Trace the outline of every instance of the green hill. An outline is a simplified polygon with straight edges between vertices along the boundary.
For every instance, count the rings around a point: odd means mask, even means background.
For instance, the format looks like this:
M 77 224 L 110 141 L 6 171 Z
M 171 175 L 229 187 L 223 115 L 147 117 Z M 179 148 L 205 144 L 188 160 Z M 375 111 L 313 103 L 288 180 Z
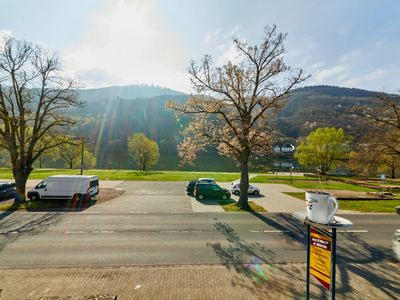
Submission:
M 76 132 L 82 133 L 88 138 L 90 147 L 95 150 L 97 158 L 97 168 L 135 168 L 127 149 L 127 139 L 133 132 L 142 132 L 159 144 L 160 150 L 160 160 L 157 169 L 178 169 L 177 151 L 176 147 L 180 140 L 180 132 L 187 124 L 187 117 L 177 116 L 174 112 L 165 110 L 165 105 L 168 100 L 187 101 L 188 95 L 170 89 L 153 86 L 133 86 L 112 87 L 97 89 L 78 90 L 78 94 L 85 104 L 84 108 L 72 108 L 69 113 L 81 119 Z M 299 137 L 305 136 L 311 131 L 319 127 L 326 126 L 342 127 L 350 133 L 355 127 L 354 120 L 349 117 L 349 109 L 355 105 L 370 105 L 374 97 L 374 92 L 358 89 L 354 89 L 331 86 L 310 86 L 297 89 L 292 92 L 287 105 L 278 115 L 274 121 L 276 127 L 283 138 L 287 138 L 293 141 Z M 233 171 L 236 167 L 232 161 L 220 157 L 214 152 L 202 154 L 197 164 L 198 169 L 214 171 L 222 170 Z

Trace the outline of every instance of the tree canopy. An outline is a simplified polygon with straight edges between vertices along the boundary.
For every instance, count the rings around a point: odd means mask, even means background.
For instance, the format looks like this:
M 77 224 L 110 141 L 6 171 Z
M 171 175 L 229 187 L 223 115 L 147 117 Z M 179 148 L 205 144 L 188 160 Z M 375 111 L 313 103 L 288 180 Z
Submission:
M 301 165 L 312 167 L 316 169 L 319 174 L 326 175 L 330 170 L 335 168 L 346 159 L 351 147 L 349 146 L 351 139 L 342 128 L 335 128 L 325 127 L 323 128 L 319 128 L 309 134 L 305 140 L 296 148 L 295 156 Z
M 276 26 L 266 26 L 260 44 L 253 46 L 249 45 L 247 41 L 236 37 L 232 42 L 237 55 L 236 59 L 220 66 L 214 66 L 212 58 L 206 55 L 199 65 L 192 61 L 189 68 L 192 83 L 198 94 L 191 96 L 187 102 L 183 103 L 169 102 L 168 107 L 177 111 L 191 116 L 191 120 L 188 126 L 183 132 L 183 139 L 178 148 L 179 154 L 183 162 L 192 163 L 196 158 L 198 153 L 210 147 L 216 148 L 220 154 L 230 157 L 237 162 L 241 170 L 241 181 L 240 185 L 241 193 L 239 204 L 242 208 L 248 208 L 248 164 L 250 156 L 264 156 L 270 152 L 273 136 L 271 122 L 277 111 L 285 105 L 290 91 L 294 87 L 307 78 L 301 70 L 292 70 L 283 60 L 285 34 L 277 32 Z
M 33 169 L 32 165 L 45 151 L 63 144 L 64 140 L 60 138 L 75 123 L 65 111 L 68 107 L 80 105 L 73 90 L 77 87 L 76 83 L 61 74 L 61 63 L 57 56 L 46 51 L 42 47 L 34 45 L 28 42 L 17 40 L 11 37 L 6 37 L 0 43 L 0 133 L 1 145 L 9 152 L 12 165 L 12 169 L 16 184 L 17 195 L 16 202 L 21 202 L 25 200 L 25 191 L 26 181 Z
M 128 140 L 128 147 L 132 157 L 139 167 L 140 171 L 145 171 L 154 166 L 155 166 L 158 161 L 159 157 L 159 150 L 158 146 L 156 142 L 149 139 L 142 133 L 134 133 Z

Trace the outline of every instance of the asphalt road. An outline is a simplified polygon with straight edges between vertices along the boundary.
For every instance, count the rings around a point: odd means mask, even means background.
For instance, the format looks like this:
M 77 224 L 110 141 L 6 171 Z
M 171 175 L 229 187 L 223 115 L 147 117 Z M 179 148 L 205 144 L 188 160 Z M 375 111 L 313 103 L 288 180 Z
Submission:
M 304 226 L 288 214 L 226 213 L 181 213 L 177 214 L 137 213 L 118 213 L 114 214 L 82 212 L 78 213 L 48 212 L 49 213 L 16 212 L 11 214 L 5 213 L 0 214 L 0 268 L 32 267 L 111 266 L 152 265 L 247 263 L 301 262 L 306 260 Z M 356 224 L 346 232 L 338 232 L 338 247 L 339 263 L 348 262 L 373 262 L 392 257 L 391 245 L 395 229 L 400 228 L 400 218 L 394 214 L 354 214 L 342 216 Z

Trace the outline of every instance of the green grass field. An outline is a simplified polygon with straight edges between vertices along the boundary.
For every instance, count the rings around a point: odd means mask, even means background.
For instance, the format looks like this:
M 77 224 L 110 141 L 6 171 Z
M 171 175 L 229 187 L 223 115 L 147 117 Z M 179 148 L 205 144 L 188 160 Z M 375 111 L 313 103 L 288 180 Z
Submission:
M 259 175 L 257 175 L 250 180 L 251 183 L 275 183 L 286 184 L 297 188 L 304 189 L 313 189 L 336 190 L 363 191 L 373 191 L 375 190 L 355 185 L 334 181 L 328 180 L 327 184 L 323 181 L 319 182 L 313 178 L 311 179 L 307 179 L 303 176 L 293 176 L 291 181 L 290 176 Z
M 350 210 L 364 212 L 373 212 L 392 213 L 396 212 L 395 208 L 400 205 L 400 200 L 339 200 L 339 208 L 345 210 Z M 305 201 L 305 193 L 300 193 L 286 192 L 285 194 L 292 196 L 301 200 Z
M 226 212 L 241 212 L 252 211 L 263 212 L 267 212 L 263 207 L 251 201 L 248 202 L 250 206 L 251 209 L 249 210 L 244 210 L 240 208 L 234 200 L 230 199 L 225 201 L 220 201 L 219 203 Z
M 83 175 L 98 175 L 101 180 L 126 180 L 149 181 L 184 181 L 196 179 L 203 177 L 209 177 L 213 178 L 218 182 L 229 182 L 240 178 L 240 173 L 195 172 L 177 171 L 156 171 L 142 172 L 130 170 L 85 170 Z M 75 175 L 81 172 L 77 169 L 36 169 L 30 175 L 29 179 L 43 179 L 52 175 Z M 10 169 L 0 169 L 0 179 L 13 179 L 12 173 Z

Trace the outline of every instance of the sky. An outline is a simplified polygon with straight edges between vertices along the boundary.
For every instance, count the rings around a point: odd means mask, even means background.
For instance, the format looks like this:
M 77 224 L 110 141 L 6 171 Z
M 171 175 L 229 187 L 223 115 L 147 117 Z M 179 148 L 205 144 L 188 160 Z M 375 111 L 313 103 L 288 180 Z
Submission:
M 339 0 L 331 1 L 309 0 L 242 0 L 29 0 L 0 0 L 0 36 L 11 35 L 18 39 L 24 39 L 43 46 L 61 56 L 66 74 L 76 77 L 87 88 L 134 84 L 154 84 L 186 92 L 192 91 L 187 68 L 191 59 L 198 61 L 206 54 L 211 54 L 216 65 L 220 65 L 235 59 L 232 37 L 239 37 L 254 45 L 260 42 L 265 25 L 276 24 L 279 32 L 287 33 L 285 60 L 290 67 L 302 69 L 312 76 L 304 85 L 334 85 L 388 92 L 400 92 L 400 61 L 397 56 L 400 51 L 400 0 Z

